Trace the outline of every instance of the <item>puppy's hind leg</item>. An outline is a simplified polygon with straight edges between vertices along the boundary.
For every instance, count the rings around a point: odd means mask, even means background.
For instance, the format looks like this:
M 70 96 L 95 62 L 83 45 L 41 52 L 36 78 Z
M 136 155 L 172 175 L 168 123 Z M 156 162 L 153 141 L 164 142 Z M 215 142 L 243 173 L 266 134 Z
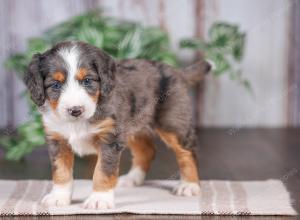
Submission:
M 127 144 L 130 150 L 133 157 L 132 167 L 131 168 L 128 174 L 120 176 L 118 183 L 118 186 L 127 187 L 131 187 L 139 185 L 141 185 L 144 181 L 146 174 L 150 167 L 151 162 L 153 159 L 155 155 L 155 147 L 152 141 L 151 137 L 150 137 L 146 134 L 144 134 L 140 133 L 133 136 L 129 137 Z
M 190 147 L 183 147 L 186 145 L 195 144 L 194 140 L 188 140 L 192 143 L 186 143 L 181 141 L 175 133 L 165 131 L 161 129 L 157 129 L 156 131 L 164 142 L 174 151 L 179 167 L 180 171 L 181 181 L 179 185 L 174 189 L 174 194 L 182 196 L 194 196 L 200 194 L 199 175 L 198 174 L 197 161 L 194 153 Z M 194 135 L 189 138 L 195 139 Z

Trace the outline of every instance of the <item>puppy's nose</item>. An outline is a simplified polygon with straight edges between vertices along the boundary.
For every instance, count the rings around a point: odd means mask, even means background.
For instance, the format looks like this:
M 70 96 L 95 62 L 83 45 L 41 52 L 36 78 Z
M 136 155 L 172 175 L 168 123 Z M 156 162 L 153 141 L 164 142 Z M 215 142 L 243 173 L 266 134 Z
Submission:
M 70 108 L 68 108 L 68 112 L 71 116 L 78 117 L 83 113 L 83 107 L 81 106 L 74 106 Z

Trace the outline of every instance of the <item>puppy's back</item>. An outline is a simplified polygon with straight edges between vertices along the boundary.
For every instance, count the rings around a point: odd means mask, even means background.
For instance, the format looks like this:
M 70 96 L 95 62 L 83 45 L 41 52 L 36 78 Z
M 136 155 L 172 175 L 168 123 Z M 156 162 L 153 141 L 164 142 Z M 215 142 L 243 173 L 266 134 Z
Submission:
M 119 106 L 116 110 L 118 116 L 117 118 L 128 128 L 128 132 L 133 133 L 145 127 L 155 127 L 163 113 L 172 105 L 176 103 L 177 106 L 181 102 L 187 103 L 188 99 L 187 94 L 187 86 L 181 73 L 168 65 L 156 61 L 136 60 L 127 60 L 117 63 L 115 97 L 115 101 L 114 106 Z M 174 99 L 178 96 L 177 100 Z

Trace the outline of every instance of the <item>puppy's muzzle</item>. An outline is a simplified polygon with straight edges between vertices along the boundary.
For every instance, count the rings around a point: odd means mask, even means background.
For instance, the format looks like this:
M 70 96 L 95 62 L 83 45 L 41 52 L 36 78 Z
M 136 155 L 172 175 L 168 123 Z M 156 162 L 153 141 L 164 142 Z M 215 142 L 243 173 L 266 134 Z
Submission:
M 84 108 L 81 106 L 74 106 L 72 107 L 67 109 L 69 114 L 74 117 L 79 117 L 84 112 Z

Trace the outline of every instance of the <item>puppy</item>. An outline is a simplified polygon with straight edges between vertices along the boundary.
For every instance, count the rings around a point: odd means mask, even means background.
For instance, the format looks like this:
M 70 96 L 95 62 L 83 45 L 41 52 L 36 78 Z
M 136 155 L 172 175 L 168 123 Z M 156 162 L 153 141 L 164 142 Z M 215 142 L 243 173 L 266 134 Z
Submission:
M 83 204 L 84 208 L 97 209 L 106 209 L 114 207 L 114 189 L 117 184 L 119 161 L 122 150 L 126 147 L 130 149 L 133 156 L 132 167 L 128 174 L 120 177 L 118 184 L 122 186 L 134 186 L 142 184 L 155 154 L 155 150 L 152 140 L 156 133 L 174 152 L 178 162 L 181 178 L 180 184 L 175 189 L 176 194 L 182 196 L 191 196 L 200 194 L 199 180 L 196 159 L 192 149 L 195 145 L 196 140 L 192 123 L 192 107 L 188 92 L 189 85 L 200 80 L 211 68 L 207 62 L 203 61 L 183 70 L 177 70 L 165 64 L 156 61 L 134 60 L 115 61 L 107 54 L 95 47 L 82 42 L 70 41 L 60 43 L 44 53 L 34 55 L 26 73 L 24 79 L 33 101 L 38 107 L 41 113 L 52 166 L 53 180 L 53 187 L 50 193 L 43 198 L 42 203 L 49 206 L 64 206 L 70 204 L 72 193 L 72 173 L 74 157 L 73 153 L 82 156 L 92 154 L 98 155 L 98 159 L 93 176 L 93 191 Z

